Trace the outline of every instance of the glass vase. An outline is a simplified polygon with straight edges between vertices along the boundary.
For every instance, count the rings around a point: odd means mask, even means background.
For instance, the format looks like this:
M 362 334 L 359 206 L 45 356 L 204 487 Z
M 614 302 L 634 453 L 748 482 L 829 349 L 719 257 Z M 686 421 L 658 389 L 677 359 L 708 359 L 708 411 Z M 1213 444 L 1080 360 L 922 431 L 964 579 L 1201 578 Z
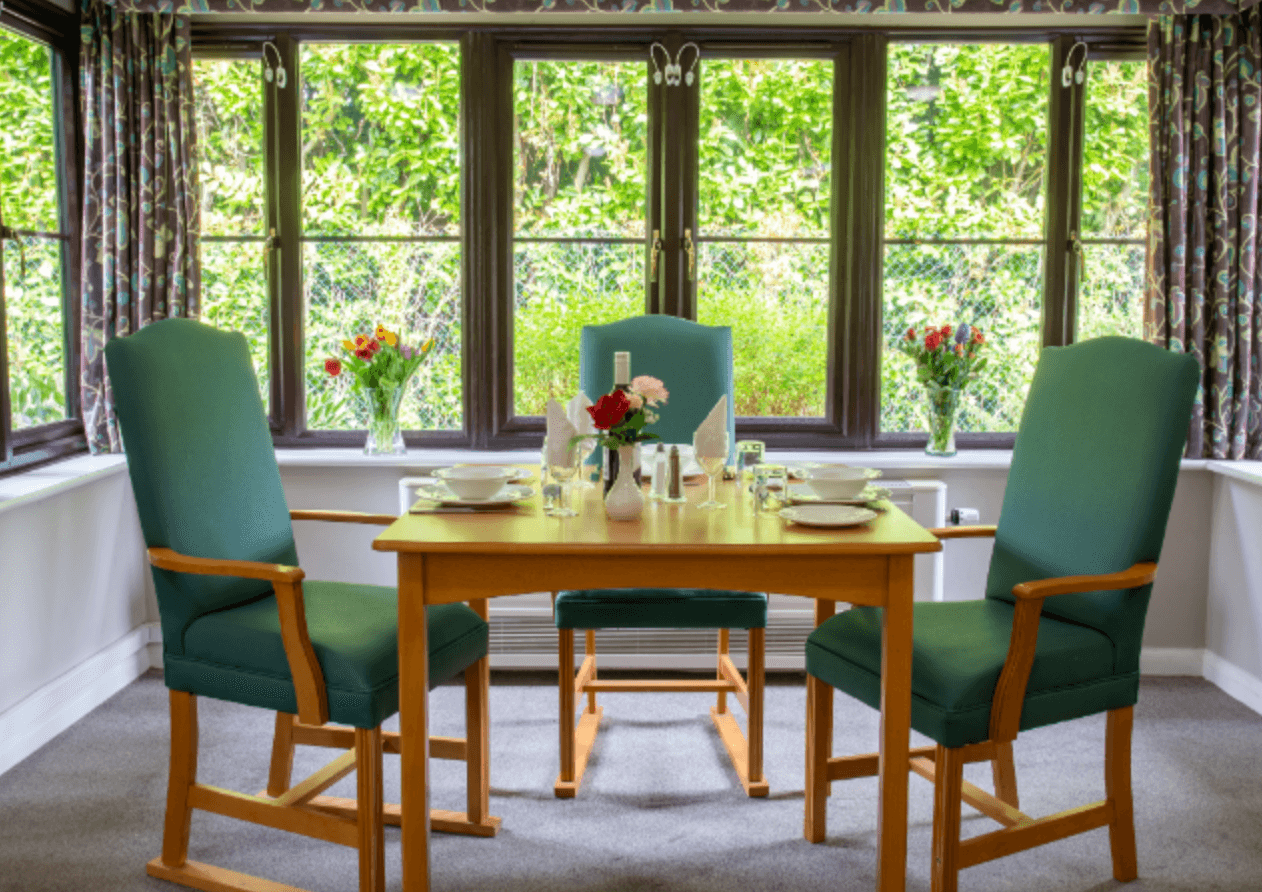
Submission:
M 364 450 L 365 455 L 401 455 L 407 453 L 399 423 L 399 409 L 404 390 L 403 386 L 386 386 L 388 387 L 369 388 L 359 391 L 368 415 L 368 430 Z
M 929 440 L 925 451 L 929 456 L 948 457 L 956 455 L 956 449 L 954 437 L 959 405 L 962 389 L 929 382 L 925 384 L 925 398 L 926 422 L 929 433 Z

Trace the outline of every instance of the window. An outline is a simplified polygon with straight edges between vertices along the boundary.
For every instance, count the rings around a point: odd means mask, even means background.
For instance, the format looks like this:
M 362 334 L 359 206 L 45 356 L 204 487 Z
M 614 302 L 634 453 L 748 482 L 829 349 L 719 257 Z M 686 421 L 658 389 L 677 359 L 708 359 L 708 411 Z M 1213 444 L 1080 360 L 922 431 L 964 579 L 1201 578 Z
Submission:
M 302 269 L 305 347 L 302 369 L 308 430 L 352 430 L 366 427 L 368 409 L 350 397 L 348 375 L 330 379 L 323 370 L 323 357 L 340 354 L 344 340 L 382 325 L 419 344 L 433 338 L 434 351 L 412 379 L 412 392 L 402 400 L 400 424 L 408 430 L 449 430 L 463 427 L 461 227 L 460 62 L 457 44 L 311 44 L 301 46 L 302 220 Z
M 779 446 L 849 448 L 923 444 L 922 394 L 896 343 L 908 327 L 965 322 L 981 327 L 990 343 L 990 366 L 967 392 L 960 444 L 1010 444 L 1041 346 L 1110 332 L 1141 333 L 1147 126 L 1142 31 L 1124 26 L 1090 38 L 1086 87 L 1061 90 L 1060 69 L 1076 35 L 1009 31 L 975 42 L 789 26 L 736 36 L 717 28 L 641 30 L 617 36 L 551 27 L 404 29 L 394 43 L 357 42 L 356 26 L 276 29 L 265 64 L 286 68 L 289 87 L 261 81 L 263 47 L 249 26 L 217 23 L 197 62 L 204 190 L 203 304 L 206 320 L 246 331 L 271 399 L 278 444 L 358 445 L 367 418 L 344 377 L 329 378 L 322 366 L 347 337 L 380 325 L 438 345 L 402 407 L 409 442 L 519 449 L 538 444 L 547 397 L 569 398 L 577 389 L 580 328 L 646 312 L 665 313 L 734 329 L 738 433 Z
M 0 26 L 0 71 L 5 72 L 5 88 L 0 96 L 0 210 L 3 226 L 0 241 L 4 352 L 0 373 L 7 409 L 0 424 L 0 467 L 12 468 L 82 448 L 82 427 L 73 421 L 78 411 L 78 394 L 72 383 L 78 354 L 67 311 L 77 287 L 71 291 L 77 243 L 72 237 L 63 175 L 73 176 L 75 165 L 62 163 L 62 53 L 40 39 Z
M 880 426 L 886 432 L 925 430 L 920 407 L 924 397 L 911 361 L 896 346 L 909 328 L 966 323 L 979 326 L 988 340 L 989 368 L 964 392 L 959 419 L 959 431 L 1016 431 L 1040 347 L 1044 257 L 1045 177 L 1050 58 L 1048 45 L 960 44 L 891 44 L 887 96 L 886 201 L 883 311 L 885 347 L 882 369 Z
M 270 397 L 269 336 L 264 169 L 264 115 L 260 113 L 263 94 L 262 70 L 258 59 L 195 59 L 194 64 L 194 88 L 198 129 L 199 174 L 201 187 L 201 320 L 221 328 L 245 333 L 265 405 Z

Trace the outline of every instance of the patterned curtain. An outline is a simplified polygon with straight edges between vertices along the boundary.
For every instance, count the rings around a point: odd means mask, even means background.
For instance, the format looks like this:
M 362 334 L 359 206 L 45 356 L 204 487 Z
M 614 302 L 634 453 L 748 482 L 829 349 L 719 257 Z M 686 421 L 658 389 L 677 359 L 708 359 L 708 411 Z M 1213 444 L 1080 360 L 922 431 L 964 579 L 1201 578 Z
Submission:
M 1262 459 L 1262 316 L 1259 260 L 1259 138 L 1262 109 L 1262 8 L 1255 6 L 1235 16 L 1166 16 L 1149 25 L 1148 50 L 1150 86 L 1151 182 L 1146 325 L 1150 338 L 1172 350 L 1192 353 L 1200 363 L 1203 378 L 1194 409 L 1187 455 L 1194 458 Z
M 83 211 L 82 315 L 80 387 L 86 439 L 93 452 L 122 451 L 104 360 L 104 345 L 110 338 L 128 334 L 154 320 L 172 316 L 197 316 L 199 308 L 198 236 L 199 214 L 189 18 L 161 13 L 122 13 L 101 0 L 86 0 L 81 27 L 81 76 L 86 176 Z

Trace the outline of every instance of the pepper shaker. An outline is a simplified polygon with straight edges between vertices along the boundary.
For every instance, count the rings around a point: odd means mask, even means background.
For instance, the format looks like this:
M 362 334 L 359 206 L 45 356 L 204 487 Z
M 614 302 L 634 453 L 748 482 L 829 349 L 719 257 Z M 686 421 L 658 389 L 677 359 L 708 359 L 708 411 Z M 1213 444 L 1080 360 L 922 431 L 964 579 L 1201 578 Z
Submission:
M 669 462 L 663 444 L 659 443 L 655 455 L 652 476 L 651 498 L 655 500 L 662 500 L 667 497 L 669 489 Z
M 669 459 L 669 465 L 667 493 L 663 501 L 670 503 L 685 503 L 686 499 L 682 494 L 682 477 L 680 457 L 677 444 L 671 448 Z

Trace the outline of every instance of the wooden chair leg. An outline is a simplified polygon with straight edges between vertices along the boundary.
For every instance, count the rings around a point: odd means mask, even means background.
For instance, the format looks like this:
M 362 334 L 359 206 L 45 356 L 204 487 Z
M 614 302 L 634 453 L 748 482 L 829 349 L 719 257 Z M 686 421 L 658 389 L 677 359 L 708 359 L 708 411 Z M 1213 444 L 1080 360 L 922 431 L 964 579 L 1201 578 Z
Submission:
M 1019 809 L 1018 789 L 1013 754 L 1012 741 L 994 744 L 995 752 L 992 761 L 992 772 L 995 796 L 1014 808 Z
M 1131 744 L 1133 721 L 1133 706 L 1107 712 L 1106 724 L 1105 780 L 1106 795 L 1112 814 L 1109 824 L 1109 830 L 1114 876 L 1116 880 L 1124 882 L 1137 879 L 1137 861 L 1133 814 L 1133 803 L 1131 781 Z
M 931 892 L 957 892 L 958 882 L 964 758 L 962 750 L 937 745 L 934 759 L 934 807 L 932 849 Z
M 483 824 L 489 816 L 489 706 L 487 700 L 489 685 L 489 657 L 484 657 L 465 669 L 466 709 L 466 750 L 467 820 L 472 824 Z
M 573 629 L 558 629 L 559 672 L 558 676 L 559 694 L 560 772 L 558 783 L 572 784 L 575 779 L 575 694 L 574 633 Z
M 585 631 L 585 654 L 593 657 L 591 679 L 595 680 L 597 676 L 595 630 L 590 629 Z M 597 710 L 596 691 L 587 691 L 587 713 L 595 713 Z
M 720 666 L 717 672 L 717 677 L 720 681 L 725 678 L 721 666 L 723 657 L 730 653 L 730 630 L 725 628 L 718 631 L 718 659 Z M 716 709 L 719 714 L 727 713 L 727 691 L 718 691 L 717 696 L 717 704 Z
M 806 681 L 806 732 L 804 837 L 810 842 L 819 843 L 826 839 L 826 807 L 829 790 L 828 763 L 831 752 L 831 741 L 833 698 L 833 689 L 825 682 L 808 674 Z
M 268 796 L 275 798 L 287 791 L 291 785 L 294 754 L 295 750 L 294 729 L 297 718 L 294 714 L 278 712 L 276 716 L 272 754 L 266 791 Z
M 765 628 L 750 628 L 748 632 L 747 700 L 749 705 L 747 718 L 748 762 L 748 777 L 751 785 L 765 781 L 763 773 L 763 761 L 765 670 Z
M 170 689 L 169 696 L 171 727 L 168 791 L 161 860 L 164 865 L 174 868 L 183 867 L 187 860 L 192 808 L 190 802 L 190 791 L 196 783 L 198 740 L 197 704 L 195 695 Z
M 379 726 L 371 729 L 355 728 L 355 739 L 358 811 L 357 816 L 360 892 L 385 892 L 383 807 L 384 803 L 382 768 L 382 732 Z

